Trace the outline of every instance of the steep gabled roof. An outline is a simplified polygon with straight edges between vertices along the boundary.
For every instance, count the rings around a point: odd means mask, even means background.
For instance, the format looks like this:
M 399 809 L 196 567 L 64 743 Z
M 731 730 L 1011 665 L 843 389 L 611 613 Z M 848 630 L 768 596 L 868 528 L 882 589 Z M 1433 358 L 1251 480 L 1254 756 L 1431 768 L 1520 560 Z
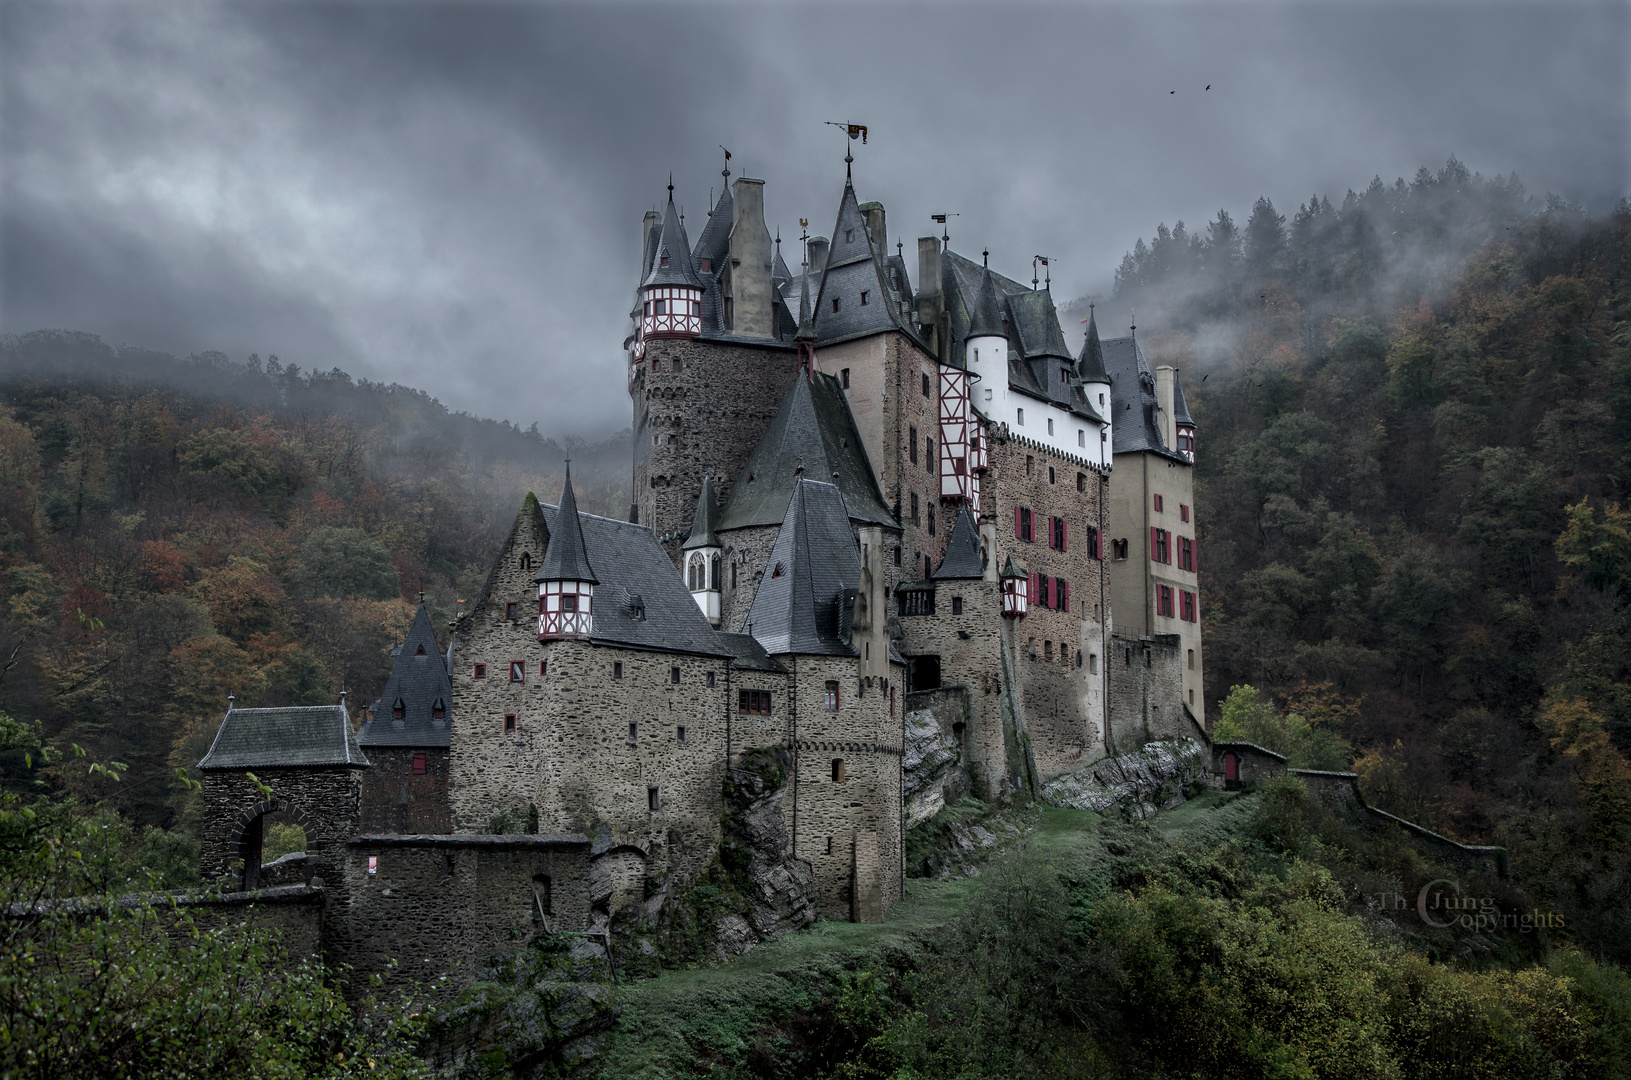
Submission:
M 980 578 L 985 573 L 977 524 L 967 505 L 960 508 L 947 544 L 946 554 L 934 574 L 935 580 L 942 580 Z
M 324 706 L 248 709 L 229 709 L 207 754 L 198 764 L 199 769 L 242 769 L 311 766 L 369 766 L 369 762 L 358 745 L 344 706 Z
M 854 655 L 856 650 L 849 644 L 848 619 L 861 564 L 844 499 L 836 485 L 801 479 L 795 484 L 764 576 L 760 582 L 746 622 L 750 632 L 770 655 L 799 654 Z
M 789 497 L 800 478 L 837 484 L 853 520 L 898 528 L 881 493 L 848 404 L 835 378 L 817 371 L 813 379 L 802 373 L 796 378 L 766 432 L 734 480 L 731 496 L 715 528 L 720 532 L 743 527 L 779 524 L 784 519 Z
M 666 285 L 675 286 L 687 286 L 699 289 L 705 288 L 705 284 L 698 274 L 692 258 L 690 245 L 676 209 L 671 190 L 660 231 L 642 287 Z
M 730 233 L 733 225 L 734 209 L 733 197 L 727 182 L 718 201 L 709 212 L 708 219 L 692 252 L 694 261 L 699 266 L 702 259 L 710 259 L 712 271 L 716 274 L 722 265 L 721 260 L 728 255 Z
M 683 546 L 683 550 L 721 546 L 715 533 L 718 510 L 715 499 L 712 477 L 705 474 L 696 511 L 689 535 Z
M 851 182 L 846 180 L 831 244 L 814 303 L 814 323 L 817 340 L 825 344 L 890 330 L 901 330 L 916 338 L 916 329 L 903 319 L 891 291 L 884 254 L 870 237 Z
M 392 672 L 374 708 L 373 718 L 363 725 L 357 736 L 359 746 L 406 746 L 445 747 L 449 745 L 449 710 L 451 706 L 451 689 L 447 661 L 439 652 L 436 638 L 425 608 L 421 602 L 402 644 L 396 650 Z M 394 718 L 393 712 L 398 701 L 402 702 L 403 718 Z M 438 701 L 444 714 L 440 719 L 433 715 Z
M 1156 418 L 1157 407 L 1153 377 L 1135 337 L 1108 339 L 1102 343 L 1106 367 L 1112 381 L 1112 430 L 1113 453 L 1152 451 L 1188 464 L 1187 460 L 1165 445 Z
M 562 514 L 558 519 L 560 527 L 551 527 L 549 544 L 540 563 L 537 581 L 576 581 L 598 583 L 586 552 L 580 521 L 570 477 L 570 463 L 567 462 L 560 507 Z
M 1046 290 L 1026 290 L 1009 296 L 1008 303 L 1021 354 L 1027 360 L 1044 357 L 1074 360 L 1062 333 L 1051 294 Z
M 744 670 L 752 670 L 786 674 L 788 669 L 769 655 L 758 641 L 748 634 L 721 633 L 717 636 L 725 649 L 732 655 L 731 665 L 733 669 Z

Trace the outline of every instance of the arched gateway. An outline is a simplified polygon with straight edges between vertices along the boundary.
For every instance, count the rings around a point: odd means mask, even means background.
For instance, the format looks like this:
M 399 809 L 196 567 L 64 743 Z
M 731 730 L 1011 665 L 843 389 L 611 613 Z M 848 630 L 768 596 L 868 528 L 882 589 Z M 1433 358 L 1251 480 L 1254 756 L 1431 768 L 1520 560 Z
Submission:
M 205 828 L 201 869 L 206 879 L 227 877 L 229 887 L 258 888 L 265 818 L 276 812 L 286 813 L 307 834 L 308 868 L 320 876 L 327 867 L 340 867 L 345 843 L 358 831 L 363 770 L 370 764 L 358 746 L 342 699 L 341 705 L 261 709 L 229 709 L 212 746 L 198 766 L 204 775 Z

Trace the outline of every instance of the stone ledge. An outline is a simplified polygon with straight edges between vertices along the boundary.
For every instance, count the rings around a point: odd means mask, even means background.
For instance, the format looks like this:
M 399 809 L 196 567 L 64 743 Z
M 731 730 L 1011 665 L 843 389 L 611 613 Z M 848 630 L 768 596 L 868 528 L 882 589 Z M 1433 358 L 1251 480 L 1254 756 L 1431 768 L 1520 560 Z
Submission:
M 465 848 L 487 850 L 514 850 L 527 848 L 590 847 L 591 841 L 587 836 L 580 834 L 362 834 L 347 840 L 349 847 L 378 847 Z

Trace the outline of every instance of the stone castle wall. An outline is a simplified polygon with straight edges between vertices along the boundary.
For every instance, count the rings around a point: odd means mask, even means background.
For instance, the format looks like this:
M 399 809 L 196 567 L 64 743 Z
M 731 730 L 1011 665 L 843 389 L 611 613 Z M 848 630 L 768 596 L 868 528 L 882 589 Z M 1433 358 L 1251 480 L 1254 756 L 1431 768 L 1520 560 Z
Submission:
M 1030 574 L 1040 573 L 1069 582 L 1069 610 L 1039 606 L 1033 596 L 1025 618 L 1017 620 L 1013 631 L 1018 645 L 1014 676 L 1041 784 L 1105 753 L 1105 721 L 1101 678 L 1087 659 L 1102 652 L 1100 622 L 1107 599 L 1106 562 L 1094 556 L 1089 529 L 1101 527 L 1104 490 L 1100 472 L 1084 463 L 1017 435 L 1002 426 L 986 424 L 991 468 L 982 487 L 982 515 L 995 519 L 998 567 L 1009 554 Z M 1029 542 L 1015 537 L 1015 508 L 1028 508 L 1032 515 L 1032 538 Z M 1049 517 L 1063 517 L 1067 524 L 1065 551 L 1051 547 Z
M 1176 635 L 1157 635 L 1151 638 L 1112 637 L 1109 660 L 1111 711 L 1113 721 L 1112 739 L 1116 753 L 1130 753 L 1152 739 L 1205 738 L 1185 710 L 1182 700 L 1184 645 Z
M 687 531 L 693 520 L 704 472 L 712 472 L 718 497 L 726 501 L 741 468 L 769 426 L 796 373 L 796 356 L 790 347 L 767 341 L 763 346 L 684 340 L 652 340 L 629 390 L 633 403 L 633 494 L 641 524 L 648 525 L 660 539 Z M 681 541 L 669 539 L 664 546 L 677 561 Z M 674 372 L 674 359 L 680 360 L 680 372 Z
M 448 799 L 449 748 L 374 747 L 364 750 L 371 764 L 362 779 L 360 831 L 366 833 L 436 834 L 453 831 Z M 426 772 L 414 773 L 413 766 L 415 754 L 425 754 Z
M 247 870 L 257 871 L 261 862 L 257 843 L 254 852 L 246 851 L 245 838 L 259 835 L 264 815 L 279 811 L 289 814 L 305 831 L 308 851 L 320 876 L 330 877 L 343 855 L 345 842 L 356 832 L 360 813 L 363 768 L 353 766 L 243 769 L 211 769 L 203 771 L 204 825 L 200 868 L 205 880 L 225 877 L 231 886 L 243 886 Z M 265 796 L 247 779 L 250 770 L 272 793 Z M 255 865 L 239 870 L 239 863 L 250 856 Z
M 857 890 L 853 877 L 857 835 L 870 834 L 879 869 L 875 895 L 884 912 L 900 899 L 904 848 L 901 817 L 902 695 L 891 696 L 856 679 L 854 658 L 801 656 L 787 659 L 797 665 L 794 677 L 795 782 L 791 812 L 795 855 L 810 862 L 816 875 L 812 895 L 820 911 L 829 918 L 850 919 Z M 839 684 L 839 709 L 826 709 L 828 681 Z M 834 762 L 842 762 L 842 780 L 834 780 Z M 868 880 L 860 891 L 871 896 L 874 884 Z M 898 670 L 890 682 L 899 685 L 904 675 Z

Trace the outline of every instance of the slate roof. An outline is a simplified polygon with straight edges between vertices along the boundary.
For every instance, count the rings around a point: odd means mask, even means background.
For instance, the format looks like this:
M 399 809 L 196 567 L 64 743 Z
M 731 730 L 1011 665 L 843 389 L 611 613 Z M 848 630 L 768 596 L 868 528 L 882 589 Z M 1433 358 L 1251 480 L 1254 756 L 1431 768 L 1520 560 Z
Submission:
M 826 344 L 890 330 L 902 330 L 917 339 L 917 330 L 905 316 L 899 280 L 892 281 L 885 254 L 870 237 L 851 182 L 846 180 L 831 243 L 814 303 L 814 323 L 817 340 Z
M 597 583 L 585 546 L 570 476 L 570 463 L 567 462 L 560 507 L 565 514 L 560 529 L 550 524 L 548 545 L 541 561 L 536 581 L 575 581 Z
M 1027 573 L 1023 567 L 1016 563 L 1011 552 L 1007 557 L 1003 566 L 1000 572 L 1000 576 L 1005 577 L 1026 577 Z
M 197 764 L 200 769 L 226 769 L 313 766 L 366 766 L 370 763 L 359 747 L 345 708 L 341 705 L 228 710 L 206 756 Z
M 995 282 L 990 270 L 985 266 L 982 273 L 973 311 L 969 315 L 969 323 L 964 334 L 965 338 L 984 336 L 1004 336 L 1003 315 L 1002 305 L 998 298 Z
M 856 655 L 850 641 L 849 625 L 861 563 L 844 498 L 836 485 L 801 478 L 794 486 L 781 527 L 746 621 L 753 635 L 769 655 L 797 654 Z
M 1188 460 L 1164 444 L 1156 418 L 1156 402 L 1153 377 L 1135 337 L 1108 339 L 1102 343 L 1106 368 L 1112 380 L 1112 433 L 1113 453 L 1152 451 L 1188 464 Z
M 696 512 L 688 537 L 683 546 L 683 551 L 706 547 L 721 547 L 715 532 L 719 510 L 716 503 L 711 475 L 705 475 L 699 498 Z
M 1194 422 L 1189 412 L 1181 383 L 1181 373 L 1174 369 L 1174 421 L 1176 425 L 1193 426 Z
M 948 538 L 946 553 L 934 575 L 934 579 L 966 579 L 983 577 L 984 566 L 978 529 L 972 514 L 966 505 L 960 508 L 951 533 Z
M 357 742 L 361 747 L 383 746 L 449 747 L 449 714 L 452 699 L 447 658 L 439 653 L 435 635 L 425 608 L 421 602 L 403 642 L 394 651 L 393 668 L 384 689 L 372 708 L 373 717 L 358 731 Z M 405 716 L 397 720 L 392 714 L 399 700 Z M 437 702 L 441 703 L 443 715 L 439 720 L 433 715 Z
M 777 287 L 778 293 L 787 284 L 792 281 L 793 276 L 781 253 L 778 228 L 772 271 L 772 281 Z
M 1074 360 L 1064 339 L 1050 291 L 1045 290 L 1028 290 L 1008 296 L 1008 304 L 1021 355 L 1028 360 L 1043 357 Z
M 670 188 L 669 200 L 665 209 L 663 220 L 642 287 L 666 285 L 705 288 L 705 284 L 698 274 L 692 258 L 691 247 L 675 206 Z M 667 265 L 662 265 L 665 257 L 669 260 Z
M 783 674 L 787 673 L 787 668 L 770 656 L 756 639 L 748 634 L 718 633 L 719 641 L 732 656 L 731 666 L 736 669 L 755 670 Z
M 1078 358 L 1077 373 L 1084 383 L 1107 383 L 1111 381 L 1105 367 L 1104 354 L 1094 315 L 1090 305 L 1090 316 L 1082 350 Z
M 796 378 L 757 447 L 753 450 L 733 485 L 731 497 L 715 528 L 721 532 L 742 527 L 780 524 L 785 519 L 789 498 L 800 477 L 837 484 L 852 520 L 899 529 L 879 489 L 850 409 L 835 377 L 818 371 L 812 379 L 806 376 Z
M 648 527 L 590 514 L 576 513 L 585 552 L 599 568 L 600 579 L 593 594 L 591 642 L 617 644 L 639 648 L 715 656 L 724 654 L 717 635 L 699 609 L 669 557 Z M 541 507 L 553 548 L 560 534 L 562 507 L 545 505 Z
M 708 219 L 692 252 L 694 262 L 700 268 L 701 259 L 710 259 L 713 270 L 716 274 L 722 265 L 722 259 L 728 255 L 730 234 L 734 216 L 734 200 L 727 182 L 719 200 L 709 212 Z

